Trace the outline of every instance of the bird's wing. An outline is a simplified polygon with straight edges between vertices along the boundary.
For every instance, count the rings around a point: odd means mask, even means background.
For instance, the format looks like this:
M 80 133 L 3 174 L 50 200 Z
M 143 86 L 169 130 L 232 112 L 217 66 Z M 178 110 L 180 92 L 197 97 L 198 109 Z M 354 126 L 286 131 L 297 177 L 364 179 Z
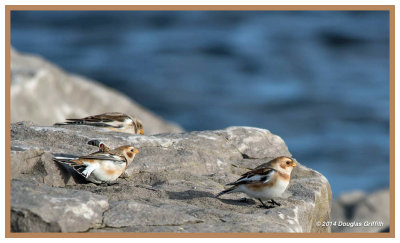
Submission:
M 79 174 L 85 177 L 89 176 L 83 172 L 87 169 L 88 165 L 83 163 L 78 159 L 69 158 L 63 157 L 54 157 L 53 159 L 54 161 L 59 163 L 66 164 Z
M 247 184 L 262 183 L 266 183 L 270 181 L 272 177 L 276 172 L 276 170 L 271 168 L 262 168 L 258 169 L 255 169 L 248 172 L 242 175 L 237 181 L 227 184 L 228 185 L 234 185 Z
M 79 159 L 84 160 L 106 160 L 115 162 L 124 163 L 126 162 L 126 157 L 108 152 L 97 151 L 99 152 L 92 153 L 92 154 L 80 157 L 79 158 Z
M 273 161 L 269 161 L 269 162 L 264 163 L 260 165 L 253 169 L 254 170 L 262 169 L 271 168 L 271 162 Z
M 53 125 L 86 125 L 102 127 L 110 127 L 110 125 L 106 123 L 98 122 L 92 122 L 81 119 L 67 119 L 67 121 L 60 123 L 56 123 Z
M 88 118 L 85 118 L 81 119 L 67 119 L 67 121 L 63 123 L 58 123 L 54 125 L 87 125 L 101 127 L 110 127 L 119 128 L 123 127 L 124 123 L 116 120 L 106 119 L 96 119 Z
M 94 126 L 107 127 L 111 126 L 116 128 L 120 128 L 123 124 L 124 122 L 127 118 L 132 119 L 131 117 L 123 113 L 117 112 L 107 112 L 109 113 L 105 113 L 97 115 L 90 116 L 82 118 L 70 118 L 66 119 L 67 121 L 63 123 L 57 123 L 54 125 L 90 125 Z
M 109 122 L 116 121 L 123 122 L 126 118 L 130 118 L 126 114 L 117 112 L 107 112 L 109 113 L 105 113 L 97 115 L 91 116 L 82 119 L 84 119 L 88 121 L 92 121 L 97 122 L 95 121 L 105 122 Z

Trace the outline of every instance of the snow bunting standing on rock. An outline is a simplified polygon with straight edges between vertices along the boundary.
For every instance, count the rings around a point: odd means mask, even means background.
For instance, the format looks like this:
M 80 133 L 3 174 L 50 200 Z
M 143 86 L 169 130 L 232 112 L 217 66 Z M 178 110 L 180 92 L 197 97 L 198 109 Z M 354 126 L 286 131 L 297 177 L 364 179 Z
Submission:
M 99 148 L 99 152 L 109 152 L 111 149 L 103 143 L 98 140 L 92 140 L 88 141 L 88 144 L 96 147 Z M 120 176 L 120 178 L 126 178 L 130 176 L 125 172 L 123 172 Z
M 101 114 L 77 119 L 72 118 L 63 123 L 56 123 L 53 125 L 85 125 L 103 127 L 114 131 L 128 133 L 139 134 L 137 133 L 143 134 L 143 127 L 142 122 L 138 119 L 130 116 L 123 113 L 117 112 L 110 112 Z
M 274 201 L 273 198 L 281 196 L 286 189 L 289 183 L 291 171 L 296 165 L 291 158 L 282 156 L 274 159 L 257 167 L 254 169 L 242 175 L 237 181 L 227 184 L 233 186 L 223 191 L 216 196 L 217 198 L 225 193 L 242 192 L 246 193 L 250 197 L 258 199 L 264 208 L 271 208 L 275 207 L 274 205 L 280 206 L 280 204 Z M 264 204 L 263 200 L 270 200 L 271 205 L 268 206 Z
M 67 164 L 73 168 L 76 172 L 85 177 L 86 180 L 97 184 L 105 183 L 109 183 L 114 181 L 124 172 L 126 168 L 133 160 L 135 156 L 139 151 L 132 146 L 122 146 L 112 150 L 108 149 L 107 151 L 99 151 L 86 156 L 83 156 L 76 159 L 68 159 L 60 157 L 55 157 L 54 161 L 61 163 Z

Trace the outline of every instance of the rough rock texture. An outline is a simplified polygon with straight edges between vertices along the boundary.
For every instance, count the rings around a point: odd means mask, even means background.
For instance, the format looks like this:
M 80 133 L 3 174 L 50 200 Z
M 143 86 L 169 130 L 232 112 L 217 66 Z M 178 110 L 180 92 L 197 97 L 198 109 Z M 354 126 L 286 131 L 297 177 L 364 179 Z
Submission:
M 355 191 L 341 195 L 332 205 L 332 222 L 336 222 L 336 225 L 332 225 L 332 232 L 389 232 L 390 214 L 390 193 L 388 189 L 386 190 L 380 190 L 370 194 L 367 194 L 361 191 Z M 351 223 L 353 222 L 360 223 L 360 226 L 350 226 L 347 224 L 342 223 L 344 222 Z
M 86 191 L 70 190 L 59 188 L 55 188 L 40 184 L 32 180 L 22 180 L 14 179 L 11 183 L 11 202 L 12 206 L 11 213 L 11 227 L 14 232 L 22 231 L 77 232 L 85 231 L 102 223 L 102 214 L 109 208 L 107 197 L 91 193 Z
M 59 68 L 36 56 L 22 54 L 11 48 L 11 122 L 27 121 L 31 121 L 37 124 L 46 125 L 51 125 L 57 122 L 61 122 L 68 118 L 78 118 L 90 115 L 99 114 L 104 112 L 117 111 L 132 115 L 135 115 L 143 121 L 145 134 L 153 134 L 184 131 L 177 125 L 165 122 L 160 118 L 119 92 L 115 91 L 96 82 L 79 76 L 67 74 Z
M 11 150 L 13 178 L 25 181 L 32 180 L 52 186 L 62 187 L 66 189 L 46 187 L 46 194 L 55 195 L 61 190 L 67 195 L 72 194 L 77 190 L 86 195 L 97 195 L 109 203 L 109 210 L 105 211 L 100 226 L 98 218 L 81 228 L 61 227 L 60 219 L 40 220 L 42 227 L 35 227 L 31 224 L 26 225 L 17 220 L 12 221 L 13 229 L 24 231 L 48 231 L 52 230 L 75 231 L 88 231 L 139 232 L 329 232 L 330 228 L 317 227 L 316 222 L 330 220 L 331 196 L 330 185 L 323 175 L 300 164 L 293 171 L 290 185 L 283 198 L 275 199 L 283 206 L 268 210 L 256 207 L 260 203 L 252 199 L 241 201 L 245 194 L 230 194 L 216 200 L 215 195 L 223 189 L 223 185 L 237 179 L 248 167 L 253 168 L 278 156 L 291 155 L 282 139 L 267 130 L 247 127 L 230 127 L 224 130 L 142 136 L 103 131 L 90 127 L 74 126 L 68 127 L 46 127 L 36 126 L 29 123 L 17 123 L 11 125 Z M 87 140 L 98 139 L 110 147 L 115 147 L 128 144 L 136 146 L 140 152 L 127 170 L 126 176 L 117 180 L 118 184 L 110 186 L 99 186 L 74 179 L 64 167 L 57 165 L 51 167 L 49 157 L 53 154 L 83 155 L 96 151 L 95 147 L 87 145 Z M 12 190 L 12 210 L 24 210 L 26 219 L 36 222 L 36 217 L 42 217 L 28 205 L 14 203 L 14 201 L 28 201 L 42 187 L 30 187 L 32 194 L 22 193 L 15 185 Z M 49 207 L 49 215 L 57 215 L 53 210 L 67 210 Z

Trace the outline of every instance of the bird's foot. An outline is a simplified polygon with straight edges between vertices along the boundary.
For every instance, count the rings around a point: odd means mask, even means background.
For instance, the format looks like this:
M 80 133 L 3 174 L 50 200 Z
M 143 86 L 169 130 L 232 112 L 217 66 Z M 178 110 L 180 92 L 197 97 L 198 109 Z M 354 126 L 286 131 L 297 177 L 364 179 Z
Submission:
M 243 203 L 247 203 L 249 200 L 248 199 L 244 197 L 244 198 L 239 199 L 238 201 Z
M 281 206 L 281 204 L 277 202 L 272 199 L 268 201 L 270 202 L 269 203 L 273 204 L 271 205 Z
M 262 205 L 258 206 L 261 208 L 265 208 L 268 209 L 275 208 L 277 206 L 281 206 L 281 204 L 277 202 L 272 199 L 271 198 L 268 202 L 268 205 L 267 205 L 260 199 L 258 199 Z
M 259 205 L 258 208 L 262 208 L 267 209 L 275 208 L 275 206 L 271 205 L 267 205 L 263 204 L 265 205 Z
M 270 209 L 276 207 L 273 205 L 267 205 L 260 199 L 258 199 L 262 205 L 257 206 L 260 208 Z

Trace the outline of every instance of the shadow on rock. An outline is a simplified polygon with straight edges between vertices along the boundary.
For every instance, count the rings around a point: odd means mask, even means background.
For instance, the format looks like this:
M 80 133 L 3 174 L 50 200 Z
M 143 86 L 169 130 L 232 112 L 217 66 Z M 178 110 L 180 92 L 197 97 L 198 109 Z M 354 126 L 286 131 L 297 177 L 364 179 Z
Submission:
M 202 191 L 188 190 L 187 191 L 177 192 L 170 191 L 166 191 L 167 195 L 168 195 L 169 199 L 184 200 L 188 200 L 196 198 L 201 198 L 205 197 L 214 198 L 215 196 L 215 195 L 209 192 Z
M 254 205 L 257 203 L 252 199 L 243 198 L 241 199 L 227 199 L 217 198 L 222 202 L 230 205 L 239 206 L 243 206 Z
M 59 164 L 61 163 L 54 162 L 57 168 L 59 168 L 60 171 L 62 171 L 60 180 L 61 179 L 66 186 L 71 180 L 72 179 L 74 183 L 72 184 L 88 184 L 89 182 L 84 179 L 84 178 L 71 168 L 65 165 Z

